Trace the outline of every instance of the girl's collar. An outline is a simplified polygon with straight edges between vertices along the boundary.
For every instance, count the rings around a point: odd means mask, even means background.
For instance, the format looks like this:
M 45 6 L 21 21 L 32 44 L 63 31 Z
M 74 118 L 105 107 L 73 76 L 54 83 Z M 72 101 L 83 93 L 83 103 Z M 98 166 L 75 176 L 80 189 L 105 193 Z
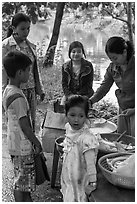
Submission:
M 88 128 L 87 124 L 84 123 L 83 127 L 82 128 L 78 130 L 72 129 L 71 125 L 70 127 L 70 130 L 75 133 L 82 132 L 86 129 Z

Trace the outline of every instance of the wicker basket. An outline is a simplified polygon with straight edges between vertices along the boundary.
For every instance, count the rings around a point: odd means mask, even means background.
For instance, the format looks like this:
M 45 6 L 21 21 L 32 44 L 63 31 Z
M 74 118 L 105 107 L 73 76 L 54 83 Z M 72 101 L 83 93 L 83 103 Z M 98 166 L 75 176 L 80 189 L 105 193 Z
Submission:
M 135 189 L 135 178 L 131 176 L 132 177 L 127 177 L 119 175 L 113 172 L 112 171 L 110 167 L 107 162 L 107 157 L 108 159 L 112 158 L 112 159 L 120 156 L 133 155 L 130 153 L 111 153 L 113 154 L 109 154 L 104 156 L 99 159 L 98 164 L 102 172 L 102 173 L 107 180 L 114 185 L 125 188 L 131 189 Z

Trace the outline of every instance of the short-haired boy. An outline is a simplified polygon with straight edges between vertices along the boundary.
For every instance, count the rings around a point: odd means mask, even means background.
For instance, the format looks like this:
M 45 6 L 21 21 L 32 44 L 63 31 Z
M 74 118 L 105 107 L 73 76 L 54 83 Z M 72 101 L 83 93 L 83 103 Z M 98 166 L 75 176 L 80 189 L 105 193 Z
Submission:
M 34 157 L 34 146 L 36 154 L 41 152 L 42 148 L 41 144 L 33 132 L 29 115 L 29 106 L 27 100 L 25 96 L 20 88 L 20 84 L 28 82 L 29 76 L 29 72 L 31 63 L 32 63 L 29 57 L 22 53 L 17 51 L 10 51 L 3 59 L 3 65 L 9 78 L 9 83 L 5 89 L 3 93 L 3 106 L 6 112 L 8 120 L 8 131 L 7 135 L 8 139 L 8 146 L 9 154 L 11 155 L 12 161 L 14 165 L 14 197 L 16 202 L 32 202 L 31 196 L 31 192 L 35 190 L 36 186 L 35 170 Z

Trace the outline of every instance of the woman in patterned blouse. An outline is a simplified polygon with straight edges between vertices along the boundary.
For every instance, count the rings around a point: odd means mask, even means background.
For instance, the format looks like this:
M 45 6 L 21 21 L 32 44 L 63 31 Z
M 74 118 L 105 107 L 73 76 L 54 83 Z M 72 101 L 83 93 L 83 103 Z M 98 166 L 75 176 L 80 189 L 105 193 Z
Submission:
M 36 46 L 30 42 L 27 38 L 30 30 L 30 26 L 31 22 L 29 17 L 26 14 L 22 13 L 18 13 L 13 16 L 11 24 L 9 27 L 7 34 L 7 38 L 3 40 L 2 45 L 2 53 L 3 57 L 10 51 L 17 50 L 22 52 L 27 55 L 31 59 L 32 63 L 32 65 L 30 69 L 30 73 L 29 80 L 27 83 L 21 84 L 21 88 L 26 96 L 31 110 L 31 114 L 33 129 L 35 132 L 35 124 L 36 104 L 36 95 L 37 93 L 40 97 L 41 101 L 43 101 L 45 96 L 43 89 L 42 81 L 41 80 L 40 73 L 39 69 L 37 65 L 36 50 Z M 2 89 L 4 90 L 8 82 L 8 78 L 6 73 L 4 69 L 2 67 Z

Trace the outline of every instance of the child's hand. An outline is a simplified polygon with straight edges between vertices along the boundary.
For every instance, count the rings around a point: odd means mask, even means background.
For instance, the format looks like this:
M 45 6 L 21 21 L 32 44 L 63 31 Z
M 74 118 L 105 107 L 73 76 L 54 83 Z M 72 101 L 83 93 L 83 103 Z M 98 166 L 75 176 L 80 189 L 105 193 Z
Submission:
M 90 195 L 92 191 L 96 190 L 96 186 L 97 186 L 96 182 L 89 182 L 89 183 L 85 188 L 85 193 L 88 195 Z
M 41 148 L 36 147 L 35 150 L 35 154 L 40 154 L 42 152 Z
M 43 92 L 40 96 L 40 101 L 43 101 L 45 97 L 45 94 Z
M 2 104 L 2 114 L 5 114 L 5 110 Z

